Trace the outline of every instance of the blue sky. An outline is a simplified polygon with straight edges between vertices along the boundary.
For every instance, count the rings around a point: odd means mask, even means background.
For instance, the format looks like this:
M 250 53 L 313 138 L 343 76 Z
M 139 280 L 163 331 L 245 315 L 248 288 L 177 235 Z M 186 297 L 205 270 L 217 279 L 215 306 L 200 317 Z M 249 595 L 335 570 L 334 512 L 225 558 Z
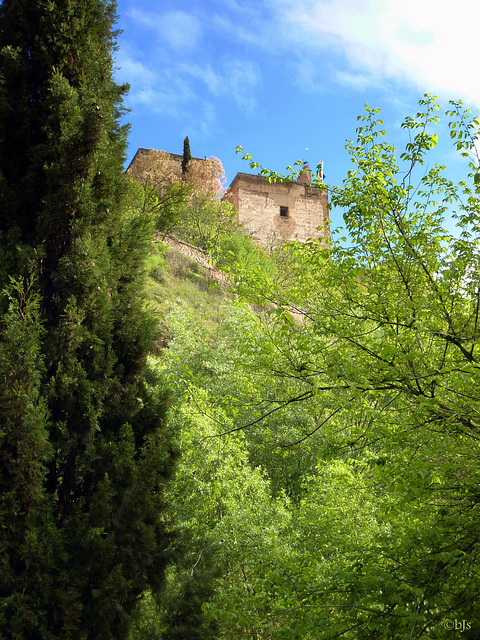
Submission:
M 389 142 L 401 148 L 406 141 L 399 125 L 407 114 L 414 116 L 419 98 L 426 92 L 438 95 L 445 109 L 449 99 L 461 99 L 475 112 L 480 112 L 480 84 L 478 80 L 478 43 L 480 7 L 479 0 L 458 0 L 453 4 L 437 0 L 202 0 L 118 0 L 121 34 L 116 58 L 117 80 L 130 82 L 131 90 L 125 105 L 130 108 L 129 161 L 140 146 L 182 154 L 184 137 L 188 135 L 193 156 L 221 158 L 229 184 L 239 171 L 252 172 L 234 151 L 239 144 L 261 164 L 280 173 L 297 160 L 308 160 L 313 167 L 323 158 L 327 184 L 341 184 L 350 167 L 344 140 L 354 138 L 358 115 L 363 113 L 365 103 L 381 108 Z M 462 162 L 454 155 L 445 120 L 439 130 L 440 144 L 434 161 L 450 166 L 453 177 L 461 178 Z M 341 213 L 332 212 L 332 227 L 341 224 Z

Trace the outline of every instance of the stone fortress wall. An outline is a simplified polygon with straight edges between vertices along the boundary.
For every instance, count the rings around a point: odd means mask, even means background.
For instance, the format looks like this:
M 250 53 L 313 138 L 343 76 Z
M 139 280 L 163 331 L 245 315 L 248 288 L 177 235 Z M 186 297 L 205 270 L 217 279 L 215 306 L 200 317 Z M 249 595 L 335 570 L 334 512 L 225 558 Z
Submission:
M 127 175 L 134 174 L 136 166 L 140 164 L 143 160 L 148 160 L 148 156 L 156 150 L 144 148 L 139 148 L 126 170 Z M 182 177 L 182 164 L 183 156 L 179 154 L 167 153 L 169 160 L 169 170 L 180 178 Z M 193 158 L 191 159 L 201 160 L 197 158 Z
M 244 173 L 238 173 L 226 191 L 224 197 L 237 209 L 237 222 L 262 246 L 271 248 L 292 240 L 305 242 L 310 238 L 319 239 L 330 238 L 328 204 L 328 192 L 312 185 L 312 179 L 309 167 L 306 163 L 296 182 L 270 182 L 263 176 Z M 144 166 L 152 150 L 139 148 L 127 170 L 127 174 L 135 175 L 136 167 Z M 169 169 L 178 179 L 182 179 L 182 155 L 169 153 Z
M 242 173 L 238 173 L 227 191 L 226 198 L 234 205 L 238 212 L 238 221 L 262 246 L 274 246 L 292 240 L 303 242 L 310 238 L 330 238 L 328 206 L 328 194 L 325 189 L 322 193 L 317 187 L 311 186 L 311 175 L 307 164 L 304 168 L 309 173 L 301 175 L 297 182 L 269 183 L 267 179 L 261 176 Z

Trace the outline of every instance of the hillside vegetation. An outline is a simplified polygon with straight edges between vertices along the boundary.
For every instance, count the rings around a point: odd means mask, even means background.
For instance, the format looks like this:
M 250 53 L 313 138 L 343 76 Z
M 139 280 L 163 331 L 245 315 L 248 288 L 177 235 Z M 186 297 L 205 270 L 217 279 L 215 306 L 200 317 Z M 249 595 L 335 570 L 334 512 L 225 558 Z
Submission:
M 157 286 L 168 339 L 151 363 L 170 395 L 169 419 L 180 455 L 168 492 L 166 519 L 172 532 L 166 585 L 159 599 L 146 595 L 133 638 L 179 638 L 366 639 L 478 637 L 479 468 L 478 375 L 479 304 L 477 239 L 479 220 L 477 164 L 469 159 L 479 123 L 457 103 L 450 110 L 452 137 L 460 153 L 465 154 L 466 180 L 459 187 L 448 180 L 443 167 L 434 166 L 413 179 L 436 142 L 437 108 L 434 99 L 426 95 L 415 118 L 404 121 L 412 139 L 401 158 L 387 141 L 376 110 L 368 109 L 359 126 L 357 142 L 348 146 L 354 165 L 342 188 L 331 189 L 332 204 L 343 207 L 351 246 L 334 241 L 328 251 L 316 241 L 288 245 L 271 256 L 258 252 L 254 266 L 239 251 L 219 252 L 219 261 L 231 275 L 231 287 L 208 289 L 206 278 L 192 264 L 178 268 L 179 257 L 167 251 L 150 292 L 155 300 Z M 459 235 L 451 236 L 442 226 L 444 213 L 456 210 Z M 239 245 L 225 235 L 225 247 Z
M 337 230 L 329 247 L 316 239 L 263 251 L 237 225 L 234 207 L 222 200 L 223 172 L 218 159 L 196 162 L 185 139 L 183 163 L 172 173 L 167 154 L 156 152 L 147 171 L 125 176 L 127 127 L 122 125 L 124 87 L 114 83 L 116 1 L 2 0 L 0 8 L 0 636 L 1 640 L 414 640 L 480 637 L 480 251 L 480 159 L 477 153 L 480 123 L 461 103 L 451 103 L 443 127 L 435 97 L 424 95 L 417 113 L 402 124 L 408 142 L 401 153 L 388 141 L 377 110 L 368 106 L 358 122 L 357 138 L 346 145 L 353 164 L 341 187 L 329 187 L 330 203 L 344 212 L 345 230 Z M 463 165 L 465 178 L 456 185 L 433 160 L 438 137 L 447 130 Z M 211 255 L 227 282 L 183 253 L 188 244 Z M 266 169 L 259 171 L 268 180 L 291 180 Z M 455 233 L 448 232 L 445 217 L 456 224 Z

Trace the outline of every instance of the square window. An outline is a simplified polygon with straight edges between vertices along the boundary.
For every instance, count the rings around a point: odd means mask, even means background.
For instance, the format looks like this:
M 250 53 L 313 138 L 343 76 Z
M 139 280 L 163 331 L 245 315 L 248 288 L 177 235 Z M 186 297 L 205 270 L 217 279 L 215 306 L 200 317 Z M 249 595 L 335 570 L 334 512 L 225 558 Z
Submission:
M 288 218 L 289 216 L 288 207 L 286 206 L 280 206 L 280 217 Z

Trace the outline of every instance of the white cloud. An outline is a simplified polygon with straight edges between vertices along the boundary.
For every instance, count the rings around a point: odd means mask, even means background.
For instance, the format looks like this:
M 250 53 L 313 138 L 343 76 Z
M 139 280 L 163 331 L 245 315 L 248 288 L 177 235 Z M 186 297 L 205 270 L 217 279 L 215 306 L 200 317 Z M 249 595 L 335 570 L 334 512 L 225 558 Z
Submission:
M 193 64 L 189 63 L 187 64 L 179 65 L 178 72 L 183 75 L 192 77 L 204 83 L 211 94 L 217 96 L 223 92 L 222 85 L 224 82 L 221 74 L 213 69 L 210 63 L 203 66 L 199 64 Z
M 154 31 L 163 45 L 168 45 L 177 51 L 182 51 L 186 53 L 194 51 L 199 44 L 202 37 L 202 26 L 199 20 L 191 14 L 181 11 L 173 11 L 162 14 L 138 9 L 133 9 L 128 13 L 129 18 L 135 23 L 140 26 Z
M 150 85 L 154 83 L 156 76 L 155 72 L 142 62 L 135 58 L 135 55 L 125 46 L 120 49 L 116 56 L 116 66 L 119 68 L 117 74 L 126 82 L 131 82 L 133 78 L 136 85 Z
M 210 94 L 215 97 L 222 96 L 229 96 L 241 108 L 250 112 L 256 105 L 253 90 L 260 82 L 260 75 L 254 63 L 237 59 L 225 59 L 218 63 L 215 70 L 210 63 L 203 66 L 198 64 L 185 64 L 178 67 L 180 73 L 185 77 L 192 77 L 205 84 Z
M 216 115 L 214 105 L 208 102 L 203 102 L 201 110 L 197 113 L 195 117 L 195 121 L 189 123 L 193 129 L 199 131 L 207 138 L 215 128 Z
M 252 111 L 256 107 L 256 102 L 253 91 L 254 87 L 258 85 L 260 81 L 260 75 L 256 68 L 252 63 L 239 60 L 233 60 L 228 63 L 225 76 L 226 77 L 227 91 L 234 99 L 238 105 L 248 111 Z
M 360 73 L 356 73 L 341 71 L 334 71 L 334 78 L 337 83 L 342 86 L 360 90 L 363 90 L 375 87 L 376 81 L 372 75 L 365 75 Z
M 282 0 L 268 0 L 273 13 L 280 22 L 282 36 L 301 55 L 329 61 L 340 54 L 343 63 L 347 62 L 347 68 L 337 69 L 337 79 L 343 83 L 350 80 L 352 88 L 388 79 L 398 80 L 425 91 L 434 92 L 450 98 L 460 97 L 480 107 L 480 85 L 477 80 L 478 69 L 477 37 L 480 14 L 480 3 L 476 0 L 458 0 L 454 5 L 433 0 L 314 0 L 296 0 L 295 4 Z
M 129 41 L 122 37 L 122 46 L 117 56 L 117 64 L 121 67 L 117 76 L 130 82 L 131 90 L 126 102 L 130 106 L 142 106 L 158 114 L 168 115 L 180 120 L 185 118 L 195 104 L 195 111 L 204 130 L 213 124 L 215 110 L 212 105 L 220 98 L 236 104 L 242 111 L 251 112 L 256 106 L 254 90 L 261 80 L 258 64 L 243 58 L 242 52 L 235 56 L 227 53 L 228 47 L 218 55 L 217 42 L 219 25 L 213 15 L 208 15 L 199 7 L 195 14 L 180 10 L 163 12 L 145 10 L 141 6 L 126 13 L 131 24 Z M 238 4 L 233 0 L 229 8 L 235 15 L 257 20 L 259 7 L 255 4 L 248 8 L 248 1 Z M 230 43 L 235 40 L 234 32 L 221 30 Z M 220 7 L 224 10 L 225 6 L 223 2 Z
M 167 14 L 162 17 L 161 25 L 159 27 L 162 35 L 171 46 L 178 50 L 189 51 L 196 49 L 200 41 L 202 34 L 202 28 L 200 23 L 193 15 L 180 11 L 176 11 Z
M 125 45 L 118 52 L 116 58 L 116 66 L 120 68 L 116 73 L 117 81 L 130 83 L 131 89 L 126 99 L 126 104 L 129 108 L 141 106 L 145 107 L 157 114 L 168 115 L 177 117 L 182 115 L 184 107 L 195 99 L 195 94 L 188 81 L 173 72 L 169 65 L 153 67 L 146 62 L 138 59 L 138 54 Z
M 239 60 L 224 60 L 215 67 L 208 63 L 203 66 L 199 64 L 176 64 L 163 52 L 157 52 L 163 63 L 154 67 L 137 59 L 135 53 L 129 50 L 128 46 L 124 46 L 118 53 L 116 61 L 119 70 L 116 74 L 118 82 L 127 81 L 131 83 L 131 89 L 125 101 L 128 108 L 135 108 L 135 111 L 146 110 L 157 115 L 170 117 L 188 122 L 188 126 L 197 130 L 207 137 L 215 130 L 217 114 L 215 104 L 218 97 L 235 102 L 240 109 L 251 112 L 256 106 L 253 90 L 259 81 L 258 72 L 253 64 Z

